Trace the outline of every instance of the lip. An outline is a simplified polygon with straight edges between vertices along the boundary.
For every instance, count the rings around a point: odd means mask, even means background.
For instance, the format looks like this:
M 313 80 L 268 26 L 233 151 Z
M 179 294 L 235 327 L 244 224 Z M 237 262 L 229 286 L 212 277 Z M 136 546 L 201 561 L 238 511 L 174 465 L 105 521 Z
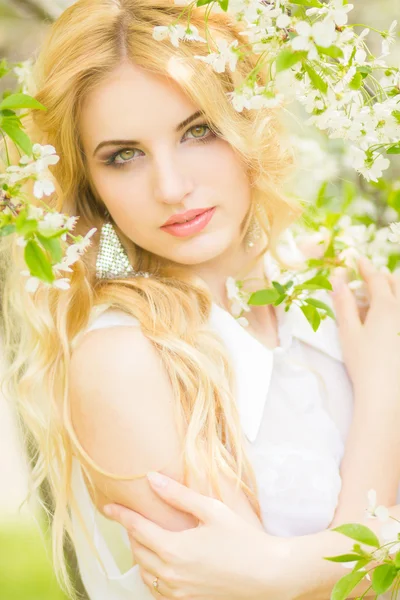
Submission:
M 197 209 L 192 209 L 185 212 L 174 215 L 165 222 L 162 227 L 164 227 L 168 225 L 179 224 L 186 222 L 207 211 L 211 209 L 207 208 L 199 208 Z
M 176 237 L 187 237 L 200 232 L 206 227 L 212 218 L 216 210 L 216 206 L 211 208 L 199 211 L 200 210 L 187 211 L 184 215 L 188 216 L 191 211 L 192 217 L 190 221 L 185 222 L 166 224 L 161 227 L 162 230 Z M 169 220 L 176 220 L 177 215 Z

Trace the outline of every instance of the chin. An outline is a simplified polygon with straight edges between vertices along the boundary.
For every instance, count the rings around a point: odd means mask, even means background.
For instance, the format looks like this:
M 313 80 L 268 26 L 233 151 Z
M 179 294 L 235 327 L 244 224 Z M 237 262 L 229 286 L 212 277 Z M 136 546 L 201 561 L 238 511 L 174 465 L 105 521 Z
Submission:
M 214 233 L 202 236 L 197 236 L 189 240 L 182 240 L 181 243 L 174 248 L 171 248 L 171 252 L 164 256 L 168 259 L 180 264 L 189 266 L 192 265 L 197 265 L 215 260 L 216 259 L 227 252 L 233 246 L 233 240 L 225 234 L 223 235 Z

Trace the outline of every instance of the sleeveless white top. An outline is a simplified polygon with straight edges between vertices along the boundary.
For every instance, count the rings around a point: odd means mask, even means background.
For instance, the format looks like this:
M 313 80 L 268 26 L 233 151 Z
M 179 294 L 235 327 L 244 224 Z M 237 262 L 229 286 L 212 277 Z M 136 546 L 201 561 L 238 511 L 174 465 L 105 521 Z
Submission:
M 315 334 L 298 307 L 294 307 L 286 314 L 281 306 L 276 308 L 280 345 L 271 351 L 248 333 L 228 312 L 214 304 L 209 324 L 219 333 L 231 356 L 236 376 L 237 402 L 243 430 L 248 440 L 249 452 L 257 477 L 264 528 L 271 534 L 279 536 L 294 536 L 314 533 L 327 528 L 333 518 L 341 486 L 339 469 L 352 412 L 352 388 L 342 358 L 336 325 L 332 319 L 324 320 Z M 101 559 L 100 563 L 84 533 L 76 515 L 72 512 L 78 562 L 84 584 L 91 600 L 153 600 L 151 593 L 142 582 L 138 566 L 134 566 L 126 532 L 121 525 L 106 519 L 93 505 L 83 479 L 79 462 L 74 458 L 73 477 L 73 490 L 92 541 Z M 97 306 L 91 323 L 86 331 L 106 327 L 139 325 L 138 321 L 121 311 L 104 306 Z

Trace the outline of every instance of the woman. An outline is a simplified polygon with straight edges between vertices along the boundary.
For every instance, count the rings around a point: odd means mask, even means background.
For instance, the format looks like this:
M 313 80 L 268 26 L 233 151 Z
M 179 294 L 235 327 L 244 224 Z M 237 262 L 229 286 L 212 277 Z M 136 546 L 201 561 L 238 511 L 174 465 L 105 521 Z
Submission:
M 142 600 L 153 597 L 250 598 L 327 598 L 334 581 L 343 575 L 340 567 L 325 564 L 327 528 L 344 520 L 362 518 L 366 491 L 374 486 L 382 503 L 395 504 L 400 464 L 394 459 L 383 473 L 382 464 L 399 449 L 400 404 L 397 365 L 400 349 L 400 285 L 396 279 L 376 272 L 366 264 L 361 268 L 370 293 L 371 308 L 363 325 L 347 286 L 335 294 L 342 348 L 333 322 L 325 322 L 316 336 L 296 314 L 264 306 L 251 309 L 247 331 L 230 315 L 225 283 L 228 276 L 247 277 L 259 289 L 267 284 L 279 234 L 300 212 L 278 190 L 291 159 L 274 111 L 235 113 L 227 96 L 241 74 L 217 74 L 193 57 L 205 51 L 195 32 L 177 49 L 153 40 L 153 27 L 173 25 L 181 9 L 164 0 L 79 0 L 53 25 L 36 64 L 37 98 L 48 110 L 34 116 L 33 138 L 54 145 L 63 158 L 54 170 L 58 186 L 56 207 L 80 217 L 78 228 L 82 233 L 94 226 L 102 231 L 88 254 L 75 265 L 70 290 L 61 293 L 48 288 L 38 290 L 34 301 L 18 287 L 15 273 L 9 276 L 6 298 L 9 335 L 19 334 L 20 347 L 10 377 L 15 382 L 23 416 L 38 443 L 37 483 L 48 477 L 56 500 L 53 528 L 56 571 L 68 582 L 61 548 L 67 531 L 75 544 L 83 580 L 91 599 Z M 147 539 L 132 540 L 134 566 L 125 529 L 105 516 L 104 506 L 115 503 L 136 511 L 157 525 L 173 531 L 193 529 L 200 518 L 167 503 L 150 487 L 145 474 L 157 470 L 224 504 L 228 513 L 217 511 L 237 536 L 230 541 L 232 555 L 225 547 L 220 567 L 235 556 L 234 577 L 214 577 L 220 583 L 206 589 L 207 572 L 189 592 L 166 575 Z M 233 40 L 242 38 L 224 14 L 209 19 L 213 36 Z M 226 531 L 213 527 L 212 546 L 196 541 L 197 562 L 207 566 L 206 556 L 226 540 Z M 193 11 L 192 22 L 202 34 L 203 11 Z M 299 556 L 308 558 L 307 570 L 296 570 Z M 242 68 L 251 69 L 257 58 L 249 56 Z M 245 554 L 239 545 L 245 538 L 252 542 Z M 186 578 L 195 580 L 191 567 Z

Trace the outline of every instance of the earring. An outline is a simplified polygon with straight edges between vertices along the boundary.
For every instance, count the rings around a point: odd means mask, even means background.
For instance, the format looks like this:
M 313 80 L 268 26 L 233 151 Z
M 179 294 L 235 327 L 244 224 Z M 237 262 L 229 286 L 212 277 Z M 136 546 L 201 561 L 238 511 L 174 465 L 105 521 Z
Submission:
M 258 203 L 255 208 L 255 212 L 249 226 L 244 239 L 245 246 L 247 251 L 250 251 L 261 238 L 263 232 L 256 214 L 258 210 L 259 206 Z
M 142 276 L 148 278 L 150 273 L 137 272 L 133 269 L 126 252 L 110 220 L 109 212 L 106 209 L 106 216 L 107 220 L 103 225 L 101 229 L 99 249 L 96 261 L 96 277 L 100 279 L 110 279 Z

